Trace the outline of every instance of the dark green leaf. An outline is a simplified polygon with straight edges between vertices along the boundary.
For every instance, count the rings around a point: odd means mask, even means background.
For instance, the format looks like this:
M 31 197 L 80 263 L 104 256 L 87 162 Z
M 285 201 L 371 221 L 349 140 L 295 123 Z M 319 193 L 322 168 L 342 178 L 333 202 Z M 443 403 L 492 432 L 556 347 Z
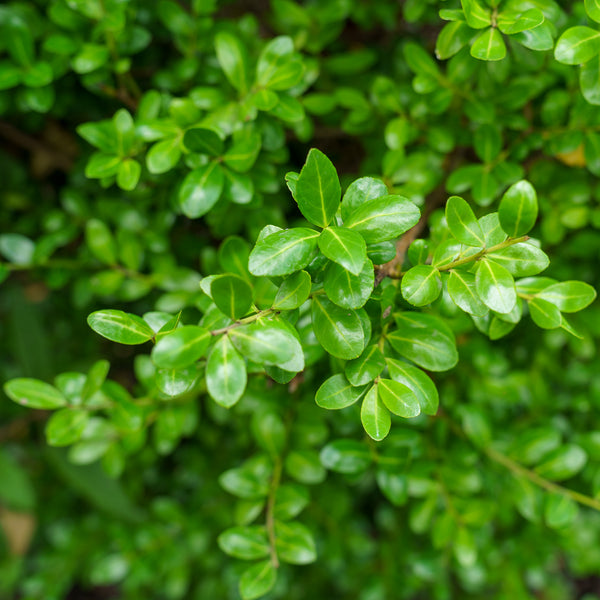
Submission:
M 447 285 L 448 293 L 455 304 L 464 311 L 475 316 L 483 316 L 488 313 L 488 308 L 481 300 L 476 290 L 475 281 L 475 276 L 465 271 L 459 270 L 451 270 Z
M 345 222 L 359 206 L 371 200 L 388 194 L 388 188 L 382 180 L 370 177 L 363 177 L 354 181 L 347 189 L 343 197 L 341 207 L 341 216 Z
M 224 182 L 224 171 L 215 161 L 189 172 L 183 181 L 179 191 L 179 205 L 184 215 L 191 219 L 199 218 L 209 212 L 219 199 L 223 190 Z
M 367 445 L 358 441 L 347 439 L 341 439 L 328 443 L 322 450 L 320 454 L 320 458 L 323 465 L 328 469 L 336 472 L 348 474 L 355 474 L 363 472 L 369 467 L 372 461 L 372 456 Z
M 336 263 L 330 263 L 325 271 L 324 288 L 327 295 L 330 300 L 339 306 L 350 309 L 357 309 L 362 307 L 370 297 L 374 287 L 374 270 L 373 265 L 369 259 L 367 259 L 361 273 L 357 276 L 353 275 L 343 267 Z
M 356 276 L 360 274 L 367 258 L 366 249 L 366 244 L 362 236 L 357 232 L 341 227 L 328 227 L 322 231 L 318 240 L 318 244 L 320 249 L 326 257 L 340 265 L 351 273 Z
M 230 556 L 244 560 L 254 560 L 263 558 L 269 555 L 270 549 L 265 526 L 256 526 L 234 527 L 226 530 L 221 533 L 217 540 L 219 546 L 221 550 Z
M 159 338 L 151 353 L 152 360 L 158 368 L 175 369 L 184 368 L 196 361 L 204 355 L 210 343 L 211 335 L 209 331 L 203 327 L 192 325 L 186 325 L 163 335 Z
M 537 196 L 534 187 L 528 182 L 523 180 L 514 184 L 505 192 L 500 203 L 498 212 L 501 225 L 504 231 L 511 237 L 519 237 L 529 232 L 535 224 L 538 212 Z
M 336 374 L 327 379 L 318 389 L 315 398 L 316 404 L 322 408 L 333 410 L 343 409 L 357 402 L 364 392 L 365 386 L 356 387 L 350 383 L 342 374 Z
M 435 415 L 437 412 L 439 404 L 439 397 L 437 389 L 431 378 L 418 368 L 403 362 L 393 359 L 387 358 L 386 361 L 388 368 L 390 378 L 397 382 L 402 384 L 412 390 L 417 399 L 422 411 L 426 414 Z
M 229 273 L 216 276 L 211 282 L 211 291 L 212 299 L 220 310 L 232 320 L 236 320 L 244 316 L 249 310 L 252 304 L 253 296 L 251 287 L 247 281 L 238 275 Z
M 385 366 L 385 360 L 383 354 L 377 345 L 372 345 L 367 347 L 359 357 L 350 361 L 346 364 L 345 371 L 346 376 L 352 385 L 357 386 L 361 386 L 373 381 L 381 373 Z
M 453 236 L 459 241 L 469 246 L 484 247 L 485 243 L 484 235 L 478 222 L 471 208 L 465 200 L 457 196 L 452 196 L 447 201 L 445 214 L 449 229 Z
M 277 573 L 271 560 L 268 560 L 257 563 L 243 572 L 240 580 L 239 589 L 242 600 L 254 600 L 268 593 L 275 585 L 277 577 Z
M 485 305 L 496 312 L 504 314 L 511 312 L 516 304 L 517 298 L 514 280 L 512 276 L 506 268 L 499 264 L 491 260 L 484 259 L 480 261 L 476 273 L 475 284 L 477 293 Z
M 216 132 L 210 129 L 202 128 L 191 128 L 186 131 L 183 138 L 183 143 L 186 148 L 192 152 L 207 154 L 213 156 L 220 156 L 223 152 L 224 146 L 222 140 Z
M 305 271 L 299 271 L 286 278 L 279 288 L 273 304 L 273 308 L 279 310 L 292 310 L 302 305 L 309 297 L 312 285 L 310 275 Z
M 246 387 L 247 379 L 246 365 L 243 359 L 232 345 L 227 335 L 223 335 L 212 348 L 207 359 L 206 372 L 206 384 L 208 392 L 216 403 L 227 408 L 237 403 L 242 396 Z

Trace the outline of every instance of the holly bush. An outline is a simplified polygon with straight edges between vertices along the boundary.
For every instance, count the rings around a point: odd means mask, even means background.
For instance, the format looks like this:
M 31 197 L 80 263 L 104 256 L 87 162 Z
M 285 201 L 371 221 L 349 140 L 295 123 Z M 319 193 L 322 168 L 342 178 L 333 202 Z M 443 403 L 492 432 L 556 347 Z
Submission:
M 129 599 L 284 598 L 430 599 L 471 598 L 599 598 L 600 584 L 600 308 L 595 301 L 600 249 L 600 3 L 596 0 L 561 2 L 553 0 L 280 0 L 244 2 L 223 0 L 9 0 L 0 7 L 0 214 L 2 379 L 5 396 L 0 408 L 0 596 L 28 600 L 104 597 Z

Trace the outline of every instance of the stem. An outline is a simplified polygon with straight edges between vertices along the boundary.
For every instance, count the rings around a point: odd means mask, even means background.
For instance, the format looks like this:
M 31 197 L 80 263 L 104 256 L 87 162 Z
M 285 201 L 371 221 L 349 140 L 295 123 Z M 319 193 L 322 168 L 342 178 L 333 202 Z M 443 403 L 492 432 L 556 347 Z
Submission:
M 544 478 L 511 459 L 505 455 L 491 448 L 486 448 L 484 451 L 489 458 L 507 468 L 516 475 L 523 476 L 536 485 L 549 491 L 569 498 L 579 503 L 600 511 L 600 501 L 573 490 L 561 486 Z
M 461 259 L 456 260 L 448 264 L 437 267 L 438 271 L 445 271 L 478 260 L 486 255 L 500 250 L 505 248 L 528 240 L 529 236 L 525 235 L 517 238 L 512 238 L 488 248 L 484 248 L 475 254 Z
M 276 456 L 275 463 L 269 489 L 266 512 L 266 519 L 265 523 L 268 535 L 270 550 L 271 563 L 275 569 L 279 569 L 279 562 L 276 549 L 275 520 L 274 515 L 276 493 L 280 483 L 283 465 L 281 456 Z

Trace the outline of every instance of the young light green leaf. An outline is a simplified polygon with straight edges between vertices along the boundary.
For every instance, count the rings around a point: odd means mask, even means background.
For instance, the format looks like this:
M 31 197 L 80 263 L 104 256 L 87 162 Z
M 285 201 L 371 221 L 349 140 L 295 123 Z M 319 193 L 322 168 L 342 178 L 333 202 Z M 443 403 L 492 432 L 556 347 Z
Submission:
M 137 160 L 129 158 L 121 162 L 117 175 L 117 184 L 122 189 L 128 191 L 135 189 L 139 181 L 141 174 L 141 165 Z
M 180 187 L 178 199 L 180 207 L 184 215 L 191 219 L 195 219 L 200 217 L 210 211 L 220 198 L 224 184 L 224 174 L 222 169 L 217 162 L 211 162 L 192 171 L 185 177 Z
M 382 180 L 371 177 L 362 177 L 350 184 L 343 197 L 341 207 L 341 213 L 344 223 L 356 209 L 361 205 L 371 200 L 384 196 L 388 194 L 388 189 L 386 185 Z
M 369 259 L 367 259 L 360 274 L 357 276 L 353 275 L 343 267 L 336 263 L 331 263 L 326 267 L 324 282 L 324 289 L 329 299 L 336 304 L 344 308 L 355 309 L 361 308 L 367 301 L 371 295 L 374 287 L 374 270 L 373 265 Z
M 315 296 L 312 303 L 312 317 L 313 329 L 318 341 L 329 354 L 344 359 L 352 359 L 358 357 L 363 352 L 365 341 L 365 335 L 361 321 L 356 311 L 342 308 L 321 296 Z
M 294 228 L 274 233 L 257 242 L 249 257 L 249 269 L 252 274 L 258 276 L 266 275 L 271 276 L 286 275 L 305 268 L 313 258 L 313 253 L 316 247 L 319 233 L 311 229 L 305 228 Z
M 245 391 L 247 380 L 246 363 L 231 343 L 227 335 L 223 335 L 212 348 L 208 356 L 206 367 L 206 384 L 209 394 L 217 404 L 229 408 L 237 403 Z
M 483 303 L 491 309 L 499 313 L 505 314 L 511 312 L 516 304 L 517 298 L 514 280 L 512 276 L 505 267 L 491 260 L 480 260 L 477 270 L 475 280 L 476 290 Z
M 361 407 L 361 421 L 366 432 L 370 437 L 376 441 L 382 441 L 388 434 L 391 427 L 391 418 L 389 410 L 383 403 L 378 394 L 378 385 L 373 385 L 364 397 Z
M 513 185 L 506 191 L 501 200 L 498 212 L 501 225 L 504 231 L 511 237 L 519 237 L 529 232 L 535 224 L 538 212 L 538 205 L 536 191 L 528 181 L 522 180 Z
M 559 62 L 566 64 L 573 65 L 583 64 L 596 56 L 600 53 L 600 32 L 587 26 L 576 26 L 568 29 L 561 35 L 557 42 L 554 52 L 555 59 Z
M 128 345 L 143 344 L 154 337 L 154 332 L 150 326 L 140 317 L 136 315 L 113 309 L 107 309 L 105 310 L 95 311 L 88 316 L 87 321 L 88 325 L 98 334 L 112 341 Z
M 595 22 L 600 23 L 600 0 L 585 0 L 584 4 L 587 15 Z
M 469 26 L 474 29 L 480 29 L 491 26 L 492 22 L 491 10 L 487 7 L 483 6 L 476 0 L 461 0 L 461 3 L 466 21 Z
M 474 316 L 481 317 L 488 313 L 488 308 L 481 300 L 476 290 L 475 281 L 475 276 L 465 271 L 452 269 L 447 284 L 448 293 L 455 304 L 464 311 Z
M 184 135 L 183 140 L 183 144 L 189 151 L 203 154 L 207 154 L 211 156 L 219 156 L 223 153 L 224 145 L 222 140 L 218 134 L 211 129 L 194 127 L 187 130 Z
M 345 224 L 346 227 L 359 232 L 368 244 L 385 241 L 399 237 L 418 222 L 420 215 L 420 211 L 414 204 L 404 197 L 396 195 L 387 195 L 369 201 L 359 206 L 349 217 Z
M 11 400 L 21 405 L 29 408 L 49 410 L 63 407 L 67 404 L 67 400 L 59 390 L 53 386 L 49 384 L 39 380 L 31 378 L 16 378 L 5 383 L 3 387 L 5 393 Z
M 544 329 L 552 329 L 559 328 L 562 323 L 562 317 L 558 308 L 553 304 L 540 298 L 535 298 L 528 302 L 529 309 L 532 320 L 540 327 Z
M 540 249 L 531 243 L 527 242 L 522 242 L 488 254 L 489 259 L 505 267 L 513 276 L 522 277 L 526 277 L 537 274 L 547 268 L 550 263 L 549 257 Z
M 404 418 L 410 418 L 418 416 L 422 410 L 416 395 L 411 388 L 397 381 L 390 379 L 380 379 L 377 385 L 379 397 L 387 408 L 393 413 Z
M 416 306 L 424 306 L 434 301 L 440 294 L 442 287 L 442 282 L 440 274 L 436 267 L 429 265 L 418 265 L 408 270 L 403 277 L 401 287 L 403 297 L 408 302 Z
M 397 328 L 386 336 L 393 348 L 402 356 L 410 360 L 422 368 L 432 371 L 445 371 L 455 366 L 458 361 L 458 356 L 455 339 L 452 332 L 441 319 L 432 315 L 413 312 L 403 312 L 396 316 Z
M 506 46 L 502 35 L 495 27 L 491 27 L 479 35 L 471 47 L 470 54 L 477 59 L 487 61 L 499 61 L 505 58 L 506 54 Z
M 477 219 L 468 203 L 463 199 L 457 196 L 453 196 L 448 199 L 445 210 L 446 218 L 451 234 L 459 241 L 469 246 L 481 247 L 485 247 L 485 238 Z
M 158 142 L 152 145 L 146 156 L 146 165 L 150 173 L 155 174 L 160 174 L 165 173 L 174 168 L 181 158 L 181 137 L 175 136 Z
M 366 243 L 362 236 L 358 233 L 349 229 L 331 226 L 323 230 L 318 240 L 318 244 L 320 249 L 326 257 L 340 265 L 351 273 L 356 276 L 360 274 L 367 258 Z
M 254 600 L 263 596 L 269 592 L 275 585 L 277 577 L 277 572 L 274 567 L 271 559 L 259 562 L 244 571 L 241 577 L 239 585 L 239 589 L 242 600 Z
M 193 363 L 203 356 L 209 346 L 211 338 L 211 333 L 206 329 L 202 327 L 193 325 L 187 325 L 176 329 L 166 334 L 159 338 L 151 353 L 151 357 L 154 364 L 159 368 L 174 369 L 184 368 Z
M 284 562 L 291 564 L 300 565 L 309 564 L 315 561 L 317 557 L 315 542 L 312 535 L 306 526 L 298 522 L 283 522 L 279 521 L 275 523 L 275 530 L 276 550 L 279 558 Z
M 592 286 L 580 281 L 565 281 L 544 288 L 537 296 L 542 299 L 554 304 L 560 311 L 568 313 L 576 312 L 585 308 L 595 300 L 596 296 L 596 292 Z
M 579 77 L 581 92 L 587 102 L 594 105 L 600 105 L 600 56 L 595 56 L 581 66 Z M 590 164 L 588 161 L 588 169 Z
M 390 378 L 397 382 L 402 384 L 412 390 L 416 397 L 422 412 L 429 415 L 436 415 L 439 404 L 439 397 L 437 389 L 431 378 L 420 369 L 404 362 L 389 358 L 386 359 Z
M 295 273 L 286 278 L 279 288 L 272 307 L 277 310 L 291 310 L 299 307 L 307 300 L 310 293 L 312 284 L 310 276 L 307 272 L 302 270 Z
M 346 376 L 352 385 L 357 386 L 361 386 L 373 381 L 381 373 L 385 366 L 385 359 L 382 352 L 377 345 L 369 345 L 363 352 L 361 356 L 346 363 L 345 370 Z
M 336 410 L 345 408 L 355 403 L 363 394 L 365 387 L 363 386 L 357 387 L 353 385 L 341 374 L 336 374 L 327 379 L 318 389 L 315 398 L 316 405 L 329 410 Z
M 341 189 L 336 169 L 328 158 L 318 149 L 312 148 L 309 152 L 306 162 L 302 169 L 295 186 L 295 198 L 302 213 L 308 221 L 320 227 L 327 227 L 333 218 L 339 207 L 341 195 Z
M 215 48 L 218 60 L 229 82 L 243 95 L 248 91 L 248 58 L 246 50 L 239 38 L 228 32 L 219 32 L 215 37 Z
M 238 275 L 227 273 L 228 274 L 219 275 L 214 278 L 211 283 L 211 291 L 212 299 L 220 310 L 232 320 L 236 320 L 244 316 L 249 310 L 252 304 L 253 296 L 252 288 L 247 281 Z
M 46 424 L 45 431 L 46 442 L 51 446 L 67 446 L 73 444 L 79 440 L 88 422 L 89 415 L 88 411 L 67 408 L 54 412 Z
M 230 556 L 243 560 L 255 560 L 268 556 L 270 549 L 265 526 L 252 525 L 252 526 L 233 527 L 222 532 L 218 537 L 217 542 L 221 550 Z

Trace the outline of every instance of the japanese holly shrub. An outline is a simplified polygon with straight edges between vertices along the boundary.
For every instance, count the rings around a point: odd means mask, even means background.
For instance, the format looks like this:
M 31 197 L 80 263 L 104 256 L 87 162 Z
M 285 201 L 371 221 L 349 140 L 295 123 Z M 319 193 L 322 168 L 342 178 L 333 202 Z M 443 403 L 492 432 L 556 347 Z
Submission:
M 545 0 L 379 1 L 346 0 L 237 2 L 232 1 L 28 0 L 0 5 L 0 261 L 3 401 L 0 416 L 0 597 L 32 600 L 103 597 L 131 599 L 280 598 L 434 599 L 467 598 L 600 598 L 600 309 L 595 301 L 600 259 L 600 3 Z

